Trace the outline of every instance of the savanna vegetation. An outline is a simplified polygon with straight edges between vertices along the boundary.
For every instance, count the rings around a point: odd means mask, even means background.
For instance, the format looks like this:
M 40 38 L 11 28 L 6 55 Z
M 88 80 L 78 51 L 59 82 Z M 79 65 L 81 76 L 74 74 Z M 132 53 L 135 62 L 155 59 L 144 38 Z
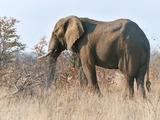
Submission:
M 62 53 L 58 59 L 58 62 L 56 67 L 55 80 L 52 84 L 48 91 L 45 90 L 45 85 L 47 78 L 48 68 L 47 70 L 48 63 L 48 59 L 38 60 L 35 58 L 40 55 L 41 55 L 45 52 L 44 48 L 47 44 L 45 37 L 42 37 L 37 45 L 33 46 L 33 52 L 29 53 L 24 52 L 26 45 L 20 42 L 20 37 L 17 33 L 16 25 L 19 21 L 13 18 L 2 17 L 0 20 L 0 120 L 118 120 L 160 120 L 160 53 L 156 49 L 151 53 L 150 68 L 151 93 L 147 93 L 147 99 L 145 100 L 136 92 L 135 97 L 131 99 L 124 97 L 124 84 L 125 80 L 122 74 L 117 70 L 111 70 L 105 69 L 98 67 L 96 68 L 97 72 L 98 83 L 102 92 L 103 97 L 98 97 L 97 95 L 90 93 L 81 90 L 78 74 L 78 64 L 76 60 L 76 55 L 65 52 Z M 136 82 L 135 84 L 135 90 L 136 88 Z

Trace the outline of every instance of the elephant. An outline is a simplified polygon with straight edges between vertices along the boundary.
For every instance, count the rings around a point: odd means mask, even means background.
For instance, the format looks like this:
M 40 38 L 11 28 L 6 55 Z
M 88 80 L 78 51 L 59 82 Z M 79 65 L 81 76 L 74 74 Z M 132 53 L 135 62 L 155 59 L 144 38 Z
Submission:
M 68 17 L 61 18 L 56 24 L 53 30 L 49 44 L 47 53 L 37 58 L 40 59 L 49 56 L 49 64 L 51 71 L 49 74 L 50 75 L 49 80 L 53 79 L 53 75 L 51 75 L 54 70 L 53 69 L 52 64 L 56 62 L 57 58 L 63 50 L 69 50 L 75 53 L 79 56 L 81 65 L 82 71 L 87 82 L 85 82 L 87 88 L 91 90 L 95 91 L 99 93 L 100 91 L 97 81 L 95 66 L 98 66 L 109 69 L 119 69 L 125 77 L 126 83 L 125 85 L 127 94 L 129 94 L 129 98 L 134 96 L 134 79 L 136 79 L 137 89 L 145 98 L 146 96 L 144 84 L 144 79 L 146 72 L 147 74 L 146 87 L 149 92 L 151 89 L 150 87 L 151 83 L 149 80 L 149 73 L 150 51 L 150 44 L 145 34 L 139 26 L 134 22 L 128 19 L 119 19 L 112 21 L 107 22 L 94 20 L 87 18 L 82 18 L 75 16 L 66 16 Z

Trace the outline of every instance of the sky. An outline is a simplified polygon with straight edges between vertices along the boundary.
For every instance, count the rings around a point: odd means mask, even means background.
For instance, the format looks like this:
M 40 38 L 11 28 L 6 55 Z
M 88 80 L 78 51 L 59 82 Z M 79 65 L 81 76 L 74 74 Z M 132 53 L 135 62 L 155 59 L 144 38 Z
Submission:
M 52 30 L 53 30 L 54 26 L 58 20 L 64 17 L 71 15 L 75 15 L 79 17 L 86 17 L 97 20 L 102 21 L 112 21 L 121 18 L 125 18 L 130 19 L 138 24 L 142 29 L 145 33 L 150 42 L 152 49 L 157 49 L 160 45 L 160 29 L 159 31 L 160 23 L 160 0 L 62 0 L 7 0 L 0 0 L 0 17 L 6 16 L 15 18 L 21 22 L 17 24 L 17 32 L 21 37 L 21 42 L 27 44 L 27 48 L 26 51 L 32 51 L 33 46 L 36 45 L 43 36 L 46 36 L 47 41 L 49 42 Z

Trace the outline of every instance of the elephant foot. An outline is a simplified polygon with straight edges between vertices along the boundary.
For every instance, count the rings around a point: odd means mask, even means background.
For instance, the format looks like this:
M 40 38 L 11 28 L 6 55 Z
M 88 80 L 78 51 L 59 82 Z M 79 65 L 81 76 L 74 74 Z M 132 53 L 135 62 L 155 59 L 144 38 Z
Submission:
M 97 95 L 99 97 L 103 97 L 103 95 L 100 90 L 101 89 L 97 89 L 97 87 L 93 86 L 95 87 L 91 86 L 93 87 L 85 86 L 86 87 L 83 86 L 82 90 L 87 96 L 90 95 L 94 95 L 92 96 Z

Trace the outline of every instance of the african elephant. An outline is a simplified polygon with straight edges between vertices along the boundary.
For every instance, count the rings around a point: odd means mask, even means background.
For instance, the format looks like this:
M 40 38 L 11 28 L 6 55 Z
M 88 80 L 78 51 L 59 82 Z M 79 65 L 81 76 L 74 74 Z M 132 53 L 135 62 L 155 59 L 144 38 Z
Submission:
M 38 58 L 41 58 L 49 56 L 50 60 L 50 65 L 55 62 L 57 58 L 64 49 L 70 50 L 78 54 L 80 58 L 81 65 L 85 76 L 87 80 L 87 87 L 95 91 L 100 91 L 97 81 L 96 74 L 95 65 L 105 68 L 112 69 L 118 69 L 122 72 L 126 79 L 126 87 L 130 97 L 133 97 L 134 93 L 134 79 L 136 79 L 137 85 L 137 89 L 141 88 L 141 92 L 145 98 L 144 77 L 149 68 L 150 54 L 150 46 L 149 42 L 144 33 L 138 25 L 134 22 L 128 19 L 120 19 L 113 21 L 109 22 L 105 22 L 93 20 L 88 18 L 79 18 L 75 16 L 69 16 L 59 20 L 56 24 L 52 33 L 51 38 L 48 49 L 48 53 Z M 148 77 L 146 82 L 147 90 L 150 91 L 150 82 Z M 49 76 L 52 76 L 48 79 L 53 79 L 53 74 Z M 53 67 L 50 67 L 52 72 Z

